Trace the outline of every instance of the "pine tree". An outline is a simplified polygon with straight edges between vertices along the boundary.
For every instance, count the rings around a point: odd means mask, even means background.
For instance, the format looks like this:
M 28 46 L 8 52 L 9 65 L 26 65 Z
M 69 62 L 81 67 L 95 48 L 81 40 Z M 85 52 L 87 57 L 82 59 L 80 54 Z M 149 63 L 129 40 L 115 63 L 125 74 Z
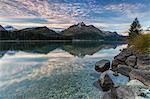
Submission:
M 137 18 L 135 18 L 135 19 L 131 25 L 130 24 L 129 34 L 129 38 L 133 38 L 141 33 L 141 26 Z

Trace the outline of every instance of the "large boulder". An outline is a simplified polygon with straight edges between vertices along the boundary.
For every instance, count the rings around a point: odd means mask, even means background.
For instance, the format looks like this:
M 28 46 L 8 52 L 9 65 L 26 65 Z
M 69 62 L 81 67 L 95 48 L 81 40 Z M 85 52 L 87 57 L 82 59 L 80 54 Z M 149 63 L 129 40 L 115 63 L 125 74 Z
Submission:
M 126 60 L 125 63 L 129 66 L 134 67 L 136 64 L 136 56 L 135 55 L 131 55 L 133 56 L 129 56 Z
M 124 62 L 127 58 L 128 57 L 132 55 L 133 54 L 131 50 L 129 49 L 124 49 L 119 53 L 120 54 L 116 56 L 113 58 L 121 61 Z
M 125 85 L 130 86 L 145 86 L 141 81 L 134 79 L 136 80 L 131 80 Z
M 109 69 L 110 67 L 110 61 L 108 60 L 103 60 L 105 59 L 101 60 L 97 62 L 96 62 L 95 66 L 95 70 L 99 72 L 103 72 Z
M 132 70 L 132 68 L 126 65 L 118 65 L 118 67 L 114 69 L 113 70 L 113 71 L 121 74 L 127 76 L 129 76 L 129 74 Z
M 130 87 L 126 86 L 121 86 L 119 87 L 110 89 L 112 90 L 104 94 L 105 95 L 101 98 L 103 99 L 135 99 L 135 95 L 133 91 Z
M 108 91 L 114 87 L 114 84 L 112 80 L 107 73 L 104 77 L 103 75 L 103 79 L 102 77 L 99 81 L 101 87 L 103 91 Z
M 141 82 L 138 80 L 131 80 L 127 83 L 128 84 L 123 86 L 117 87 L 115 89 L 115 87 L 110 90 L 109 92 L 105 93 L 102 99 L 150 99 L 150 93 L 149 95 L 150 91 L 150 88 L 146 86 Z
M 131 89 L 132 87 L 133 92 L 135 93 L 136 99 L 150 99 L 150 87 L 145 86 L 143 83 L 138 80 L 131 80 L 127 83 L 127 87 L 128 85 Z
M 145 85 L 150 86 L 150 71 L 148 70 L 132 70 L 129 75 L 130 77 L 130 79 L 136 79 L 140 81 L 145 84 Z
M 138 69 L 145 70 L 149 70 L 150 72 L 150 65 L 146 65 L 144 66 L 139 66 Z
M 112 62 L 112 66 L 111 64 L 112 68 L 113 69 L 118 68 L 116 67 L 120 64 L 121 65 L 125 65 L 125 62 L 123 62 L 117 59 L 114 59 Z
M 113 58 L 122 62 L 124 62 L 125 61 L 127 57 L 123 54 L 120 54 L 116 56 Z
M 138 54 L 137 57 L 137 63 L 138 67 L 149 65 L 150 65 L 150 55 L 148 54 L 144 54 L 146 55 L 142 54 L 144 55 Z

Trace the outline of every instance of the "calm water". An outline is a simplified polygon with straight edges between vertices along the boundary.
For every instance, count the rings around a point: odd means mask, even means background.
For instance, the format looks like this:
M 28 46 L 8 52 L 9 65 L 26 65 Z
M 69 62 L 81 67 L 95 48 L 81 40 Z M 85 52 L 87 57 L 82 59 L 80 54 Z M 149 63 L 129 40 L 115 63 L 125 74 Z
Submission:
M 96 87 L 95 83 L 100 77 L 101 73 L 97 73 L 94 69 L 94 63 L 102 59 L 107 59 L 112 60 L 114 56 L 120 52 L 119 50 L 124 48 L 128 45 L 122 44 L 112 44 L 90 43 L 85 43 L 80 43 L 66 44 L 56 43 L 58 44 L 50 43 L 0 43 L 0 99 L 39 99 L 96 99 L 100 99 L 104 93 L 100 88 Z M 127 78 L 123 76 L 119 77 L 112 77 L 119 85 L 125 83 Z M 110 74 L 111 76 L 111 71 Z

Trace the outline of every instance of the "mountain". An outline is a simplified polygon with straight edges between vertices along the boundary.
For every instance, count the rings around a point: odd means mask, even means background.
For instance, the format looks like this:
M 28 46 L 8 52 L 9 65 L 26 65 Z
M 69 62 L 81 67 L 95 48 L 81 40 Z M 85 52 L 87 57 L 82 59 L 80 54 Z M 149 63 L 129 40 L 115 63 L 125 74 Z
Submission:
M 4 27 L 6 29 L 4 30 L 11 31 L 16 31 L 17 29 L 12 26 L 8 25 Z
M 105 31 L 103 31 L 99 29 L 92 25 L 87 25 L 82 22 L 80 23 L 79 23 L 75 25 L 70 26 L 69 28 L 64 30 L 60 33 L 62 33 L 62 35 L 67 36 L 69 36 L 73 38 L 74 39 L 81 39 L 90 40 L 88 39 L 92 40 L 96 40 L 105 39 L 112 37 L 110 38 L 120 38 L 121 36 L 115 32 Z
M 0 25 L 0 31 L 6 31 L 5 28 Z
M 102 49 L 116 48 L 117 47 L 117 43 L 116 45 L 114 44 L 108 44 L 100 42 L 72 42 L 74 43 L 70 44 L 63 45 L 62 49 L 66 51 L 75 56 L 82 57 L 84 57 L 86 55 L 92 55 L 98 51 Z
M 42 35 L 48 37 L 54 37 L 61 36 L 59 34 L 54 31 L 50 29 L 45 26 L 43 27 L 39 27 L 27 28 L 17 31 L 21 33 L 27 33 L 36 34 L 39 35 L 37 34 Z
M 102 37 L 103 37 L 102 31 L 92 25 L 87 26 L 87 24 L 86 26 L 83 22 L 81 23 L 76 24 L 78 25 L 73 25 L 69 27 L 69 28 L 62 31 L 61 34 L 65 36 L 69 36 L 73 38 L 74 39 L 94 39 L 94 38 L 98 39 Z
M 54 40 L 52 39 L 56 40 L 61 38 L 61 35 L 52 30 L 48 29 L 50 28 L 44 27 L 36 27 L 32 28 L 26 28 L 21 30 L 11 31 L 10 31 L 6 33 L 1 33 L 0 38 L 2 40 Z
M 6 31 L 1 25 L 0 28 L 0 40 L 68 40 L 70 42 L 72 40 L 94 40 L 113 41 L 111 40 L 116 41 L 120 40 L 124 37 L 116 33 L 117 32 L 103 31 L 101 30 L 92 25 L 87 25 L 82 22 L 75 25 L 70 26 L 69 28 L 64 30 L 59 33 L 56 32 L 44 26 L 45 27 L 37 27 L 27 28 L 19 30 L 11 31 Z M 15 29 L 11 26 L 7 26 L 6 29 Z
M 3 39 L 5 40 L 8 36 L 9 35 L 7 30 L 5 30 L 5 28 L 0 25 L 0 40 Z
M 107 36 L 113 37 L 117 37 L 121 36 L 117 34 L 117 32 L 104 31 L 101 32 L 104 34 L 104 37 L 109 37 Z

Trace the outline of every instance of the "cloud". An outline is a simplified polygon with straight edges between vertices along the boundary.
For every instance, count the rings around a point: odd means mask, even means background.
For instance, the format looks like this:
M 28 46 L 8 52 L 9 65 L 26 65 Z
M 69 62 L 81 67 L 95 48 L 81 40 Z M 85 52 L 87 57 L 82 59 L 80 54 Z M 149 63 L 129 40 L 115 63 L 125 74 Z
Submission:
M 142 17 L 146 15 L 147 13 L 147 11 L 141 10 L 146 6 L 140 3 L 133 4 L 125 3 L 121 3 L 119 4 L 111 4 L 104 7 L 105 9 L 106 10 L 114 12 L 117 12 L 125 16 L 128 16 L 129 18 Z
M 137 2 L 135 4 L 127 2 L 111 3 L 107 2 L 104 6 L 103 3 L 105 1 L 91 0 L 81 0 L 80 2 L 75 0 L 66 0 L 64 1 L 56 0 L 9 0 L 0 0 L 0 5 L 1 3 L 0 10 L 0 24 L 4 25 L 8 23 L 14 25 L 18 27 L 23 27 L 28 25 L 28 27 L 32 25 L 35 26 L 40 26 L 45 25 L 52 28 L 66 28 L 70 25 L 83 21 L 89 24 L 95 24 L 96 26 L 105 28 L 110 30 L 114 30 L 116 25 L 119 29 L 128 25 L 132 22 L 133 18 L 138 17 L 145 21 L 149 19 L 145 19 L 150 13 L 149 11 L 145 9 L 145 5 Z

